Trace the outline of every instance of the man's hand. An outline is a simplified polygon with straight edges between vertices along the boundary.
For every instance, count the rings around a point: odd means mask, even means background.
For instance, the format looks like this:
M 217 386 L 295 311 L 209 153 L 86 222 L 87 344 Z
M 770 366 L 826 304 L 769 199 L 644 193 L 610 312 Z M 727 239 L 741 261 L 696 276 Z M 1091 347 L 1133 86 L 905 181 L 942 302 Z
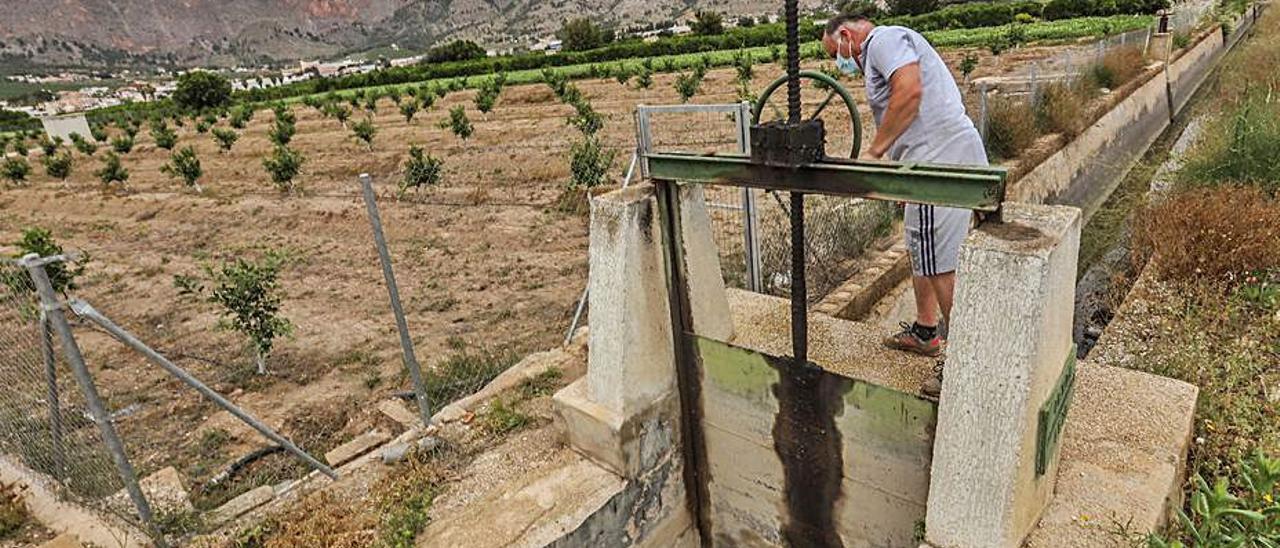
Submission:
M 918 62 L 905 65 L 897 69 L 890 77 L 890 98 L 875 137 L 867 151 L 867 157 L 874 159 L 882 158 L 895 141 L 905 132 L 918 115 L 922 94 L 921 70 Z

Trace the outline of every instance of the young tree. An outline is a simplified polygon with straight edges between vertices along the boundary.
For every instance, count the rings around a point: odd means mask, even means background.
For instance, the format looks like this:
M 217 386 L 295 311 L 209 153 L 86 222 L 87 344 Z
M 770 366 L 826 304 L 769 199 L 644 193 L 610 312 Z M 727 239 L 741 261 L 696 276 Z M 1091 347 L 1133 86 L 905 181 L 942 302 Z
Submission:
M 419 108 L 418 105 L 418 99 L 411 97 L 409 99 L 402 102 L 399 109 L 401 114 L 405 119 L 406 123 L 411 123 Z
M 126 134 L 127 135 L 121 135 L 111 139 L 111 145 L 116 154 L 126 154 L 132 151 L 134 144 L 134 138 Z
M 221 153 L 229 152 L 233 146 L 239 139 L 239 135 L 234 129 L 226 128 L 214 128 L 212 131 L 213 136 L 217 142 Z
M 195 127 L 196 132 L 200 134 L 204 134 L 208 132 L 211 128 L 211 124 L 207 123 L 205 120 L 201 119 L 196 122 Z
M 181 178 L 187 186 L 192 188 L 198 193 L 203 193 L 198 181 L 203 174 L 202 166 L 192 146 L 186 146 L 171 154 L 169 162 L 162 167 L 161 171 L 173 178 Z
M 480 112 L 486 114 L 492 111 L 499 93 L 498 89 L 484 85 L 477 93 L 474 100 L 476 107 Z
M 568 119 L 568 124 L 577 128 L 586 135 L 593 135 L 603 128 L 604 123 L 603 118 L 589 103 L 584 100 L 574 104 L 576 111 L 575 115 Z
M 617 83 L 623 86 L 627 85 L 633 74 L 622 64 L 620 62 L 614 71 L 614 76 Z
M 368 148 L 372 151 L 372 142 L 377 132 L 377 129 L 371 118 L 368 117 L 356 123 L 352 124 L 351 129 L 353 134 L 358 140 L 363 141 Z
M 177 133 L 173 130 L 162 120 L 152 120 L 150 133 L 157 147 L 171 151 L 176 145 L 178 138 Z
M 636 89 L 649 89 L 652 85 L 653 82 L 651 70 L 642 67 L 635 77 L 635 81 Z
M 252 118 L 254 114 L 253 108 L 246 106 L 240 106 L 231 110 L 228 122 L 231 127 L 237 129 L 243 129 Z
M 304 156 L 285 145 L 277 145 L 270 156 L 264 158 L 263 163 L 264 168 L 270 176 L 273 182 L 281 191 L 294 192 L 295 186 L 292 180 L 299 174 L 302 164 L 306 161 Z
M 17 185 L 24 183 L 26 181 L 31 169 L 27 160 L 21 157 L 8 157 L 0 165 L 0 171 L 12 184 Z
M 691 29 L 695 34 L 704 35 L 716 35 L 724 33 L 723 18 L 721 14 L 717 12 L 706 10 L 699 10 L 695 12 L 695 19 L 691 24 Z
M 42 134 L 39 139 L 38 144 L 45 156 L 49 156 L 55 154 L 63 142 L 62 137 L 55 137 L 51 140 L 47 134 Z
M 130 175 L 128 170 L 122 166 L 119 156 L 115 152 L 109 151 L 103 158 L 103 167 L 93 173 L 103 182 L 104 185 L 109 186 L 113 183 L 119 183 L 122 185 L 126 185 Z
M 292 332 L 292 324 L 280 314 L 280 308 L 285 294 L 279 283 L 279 274 L 286 258 L 281 253 L 269 252 L 261 260 L 253 261 L 243 258 L 225 262 L 217 268 L 205 264 L 205 271 L 213 286 L 206 300 L 221 307 L 219 327 L 238 332 L 245 336 L 254 349 L 257 372 L 261 375 L 267 374 L 266 362 L 274 346 L 275 340 Z
M 273 126 L 268 135 L 271 141 L 278 146 L 283 146 L 289 144 L 296 133 L 296 119 L 293 113 L 282 107 L 275 110 L 275 118 Z
M 66 180 L 72 173 L 73 162 L 70 152 L 64 151 L 49 155 L 43 156 L 42 162 L 49 177 L 58 179 L 65 184 Z
M 450 129 L 458 137 L 465 141 L 473 134 L 474 128 L 466 114 L 464 107 L 460 104 L 450 109 L 450 115 L 449 119 L 441 122 L 441 127 Z
M 571 179 L 569 185 L 570 190 L 590 189 L 604 184 L 608 179 L 608 172 L 616 155 L 616 151 L 606 150 L 595 136 L 589 135 L 572 146 L 570 152 L 570 163 Z
M 39 227 L 23 228 L 21 239 L 12 244 L 17 250 L 13 258 L 19 258 L 29 254 L 35 254 L 41 257 L 47 257 L 65 254 L 65 249 L 54 239 L 50 230 Z M 45 270 L 55 292 L 64 296 L 70 291 L 78 288 L 77 279 L 85 271 L 85 264 L 89 259 L 85 253 L 71 261 L 58 261 L 46 265 Z M 36 289 L 29 277 L 24 274 L 17 276 L 5 277 L 5 284 L 15 291 L 35 293 Z
M 190 111 L 202 111 L 208 109 L 223 107 L 229 103 L 231 99 L 232 86 L 228 79 L 216 73 L 200 70 L 194 70 L 178 76 L 176 88 L 172 96 L 174 104 L 183 109 Z
M 398 197 L 403 198 L 411 188 L 415 192 L 424 187 L 432 187 L 441 183 L 442 177 L 443 161 L 430 155 L 426 155 L 420 146 L 411 146 L 404 170 L 404 176 L 399 186 Z
M 94 125 L 90 127 L 91 137 L 99 143 L 106 143 L 109 139 L 109 134 L 103 126 L 99 125 Z
M 978 57 L 971 53 L 966 53 L 959 66 L 963 77 L 963 85 L 967 86 L 969 84 L 970 76 L 977 67 L 978 63 Z
M 695 72 L 690 74 L 682 73 L 677 75 L 674 86 L 683 103 L 687 103 L 691 98 L 699 92 L 701 85 L 702 78 Z
M 70 133 L 70 139 L 72 142 L 74 147 L 82 154 L 86 156 L 91 156 L 95 154 L 98 146 L 94 143 L 87 140 L 78 133 Z

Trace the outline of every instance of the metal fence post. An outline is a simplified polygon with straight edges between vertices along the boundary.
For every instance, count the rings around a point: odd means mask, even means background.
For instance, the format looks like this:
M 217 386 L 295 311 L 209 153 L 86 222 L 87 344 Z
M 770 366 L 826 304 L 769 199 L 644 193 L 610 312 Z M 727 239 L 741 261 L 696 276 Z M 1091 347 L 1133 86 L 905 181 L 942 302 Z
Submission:
M 979 86 L 980 99 L 979 120 L 979 126 L 978 128 L 981 138 L 985 143 L 987 139 L 988 129 L 988 86 L 987 82 L 982 82 Z
M 50 430 L 52 445 L 54 465 L 56 472 L 55 478 L 62 481 L 66 476 L 65 452 L 63 441 L 61 406 L 57 382 L 56 362 L 52 342 L 52 327 L 46 314 L 42 309 L 38 323 L 41 347 L 47 387 L 47 397 L 50 416 Z
M 156 544 L 163 547 L 167 546 L 162 533 L 155 524 L 151 508 L 140 486 L 134 469 L 129 461 L 123 445 L 86 366 L 81 352 L 68 323 L 60 301 L 45 270 L 47 264 L 63 260 L 62 256 L 42 258 L 35 254 L 27 254 L 21 261 L 21 265 L 26 268 L 35 286 L 41 302 L 42 309 L 57 332 L 69 365 L 84 396 L 93 421 L 97 424 L 127 492 L 139 515 L 140 520 Z
M 416 396 L 415 398 L 424 427 L 430 425 L 431 411 L 426 388 L 407 325 L 382 227 L 380 216 L 373 191 L 371 177 L 366 173 L 359 176 L 375 244 L 378 251 L 391 306 L 396 322 L 401 344 L 403 361 L 410 374 Z
M 742 215 L 743 221 L 745 265 L 747 289 L 753 292 L 763 292 L 762 265 L 758 226 L 758 210 L 754 192 L 749 188 L 743 187 L 742 192 Z M 752 105 L 747 102 L 740 102 L 736 118 L 738 125 L 737 137 L 740 153 L 747 156 L 751 154 L 750 131 L 750 122 L 752 114 Z
M 338 477 L 332 469 L 300 449 L 292 442 L 226 399 L 193 376 L 179 367 L 100 313 L 86 302 L 73 299 L 69 304 L 73 312 L 97 325 L 114 337 L 198 392 L 234 416 L 305 462 L 311 467 L 334 479 Z

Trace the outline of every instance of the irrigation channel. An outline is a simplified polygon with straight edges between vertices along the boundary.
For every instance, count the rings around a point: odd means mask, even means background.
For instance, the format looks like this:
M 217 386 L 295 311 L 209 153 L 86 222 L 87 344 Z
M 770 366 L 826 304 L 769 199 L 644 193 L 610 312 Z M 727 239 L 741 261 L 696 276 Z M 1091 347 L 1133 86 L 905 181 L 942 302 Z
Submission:
M 1076 304 L 1074 338 L 1078 346 L 1078 358 L 1086 357 L 1114 316 L 1114 310 L 1123 302 L 1139 273 L 1140 264 L 1135 261 L 1130 248 L 1131 221 L 1150 197 L 1161 192 L 1160 183 L 1166 173 L 1162 166 L 1184 153 L 1195 141 L 1202 126 L 1204 106 L 1209 105 L 1221 74 L 1221 58 L 1206 79 L 1193 94 L 1185 106 L 1122 179 L 1109 186 L 1113 190 L 1092 202 L 1097 206 L 1084 208 L 1086 223 L 1082 230 L 1076 291 Z M 1248 40 L 1251 34 L 1246 34 L 1242 40 Z

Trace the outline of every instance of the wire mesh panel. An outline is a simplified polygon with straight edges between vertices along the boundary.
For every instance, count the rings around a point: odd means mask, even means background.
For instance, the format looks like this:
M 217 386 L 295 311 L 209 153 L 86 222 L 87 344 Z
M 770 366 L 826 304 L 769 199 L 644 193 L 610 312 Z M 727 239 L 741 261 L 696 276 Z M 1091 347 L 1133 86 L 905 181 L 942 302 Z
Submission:
M 643 107 L 639 108 L 641 141 L 648 150 L 655 152 L 678 152 L 702 154 L 732 153 L 739 154 L 745 152 L 746 127 L 749 122 L 748 106 L 740 104 L 721 105 L 692 105 L 677 107 Z M 728 286 L 751 289 L 749 271 L 752 257 L 747 247 L 747 225 L 750 221 L 749 200 L 746 190 L 734 187 L 707 186 L 705 190 L 708 212 L 712 221 L 713 236 L 720 253 L 722 271 Z
M 57 339 L 44 331 L 36 297 L 26 273 L 16 266 L 4 265 L 0 274 L 0 455 L 60 487 L 58 493 L 69 501 L 136 521 L 128 500 L 121 492 L 123 485 L 79 390 L 65 364 Z

